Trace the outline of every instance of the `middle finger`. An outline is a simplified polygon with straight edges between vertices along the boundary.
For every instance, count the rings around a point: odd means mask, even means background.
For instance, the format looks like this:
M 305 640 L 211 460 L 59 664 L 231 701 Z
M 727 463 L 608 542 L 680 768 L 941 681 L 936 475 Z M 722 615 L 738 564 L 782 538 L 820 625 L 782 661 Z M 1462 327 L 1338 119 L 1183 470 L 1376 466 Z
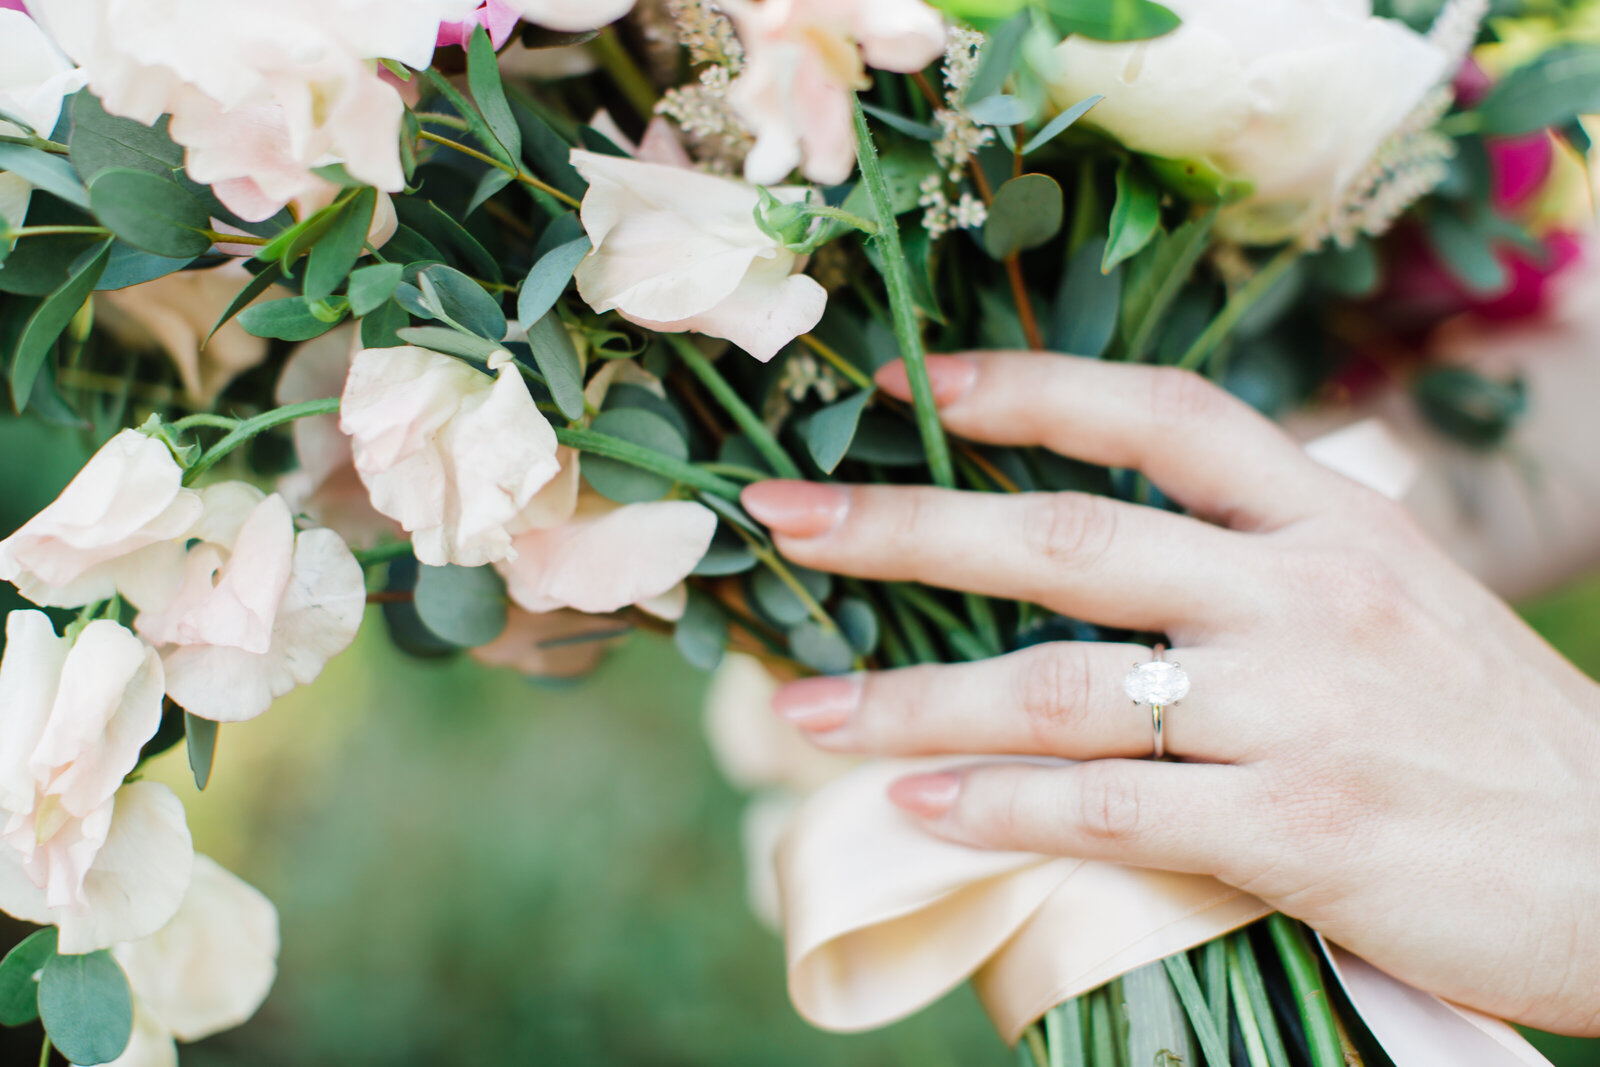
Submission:
M 1160 510 L 1081 493 L 982 494 L 920 487 L 854 486 L 775 480 L 748 486 L 741 497 L 747 510 L 776 534 L 778 547 L 790 559 L 807 567 L 884 581 L 911 581 L 1039 604 L 1060 613 L 1098 623 L 1132 629 L 1210 628 L 1259 614 L 1263 595 L 1248 557 L 1263 547 L 1249 536 Z

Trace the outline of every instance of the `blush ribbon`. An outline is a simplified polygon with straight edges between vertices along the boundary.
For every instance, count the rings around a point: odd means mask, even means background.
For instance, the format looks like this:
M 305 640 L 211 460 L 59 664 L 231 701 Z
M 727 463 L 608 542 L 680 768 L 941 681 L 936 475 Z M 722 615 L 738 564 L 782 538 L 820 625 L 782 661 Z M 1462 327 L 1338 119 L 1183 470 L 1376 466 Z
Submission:
M 801 1015 L 824 1030 L 857 1031 L 881 1027 L 916 1012 L 969 978 L 1002 1037 L 1011 1044 L 1048 1009 L 1140 966 L 1205 943 L 1271 913 L 1261 901 L 1210 878 L 1028 853 L 983 851 L 933 838 L 887 799 L 887 786 L 902 775 L 952 766 L 946 758 L 870 762 L 829 783 L 808 799 L 790 824 L 778 853 L 791 997 Z M 1327 945 L 1330 962 L 1351 1001 L 1398 1067 L 1549 1067 L 1548 1061 L 1508 1025 L 1415 990 L 1338 947 Z

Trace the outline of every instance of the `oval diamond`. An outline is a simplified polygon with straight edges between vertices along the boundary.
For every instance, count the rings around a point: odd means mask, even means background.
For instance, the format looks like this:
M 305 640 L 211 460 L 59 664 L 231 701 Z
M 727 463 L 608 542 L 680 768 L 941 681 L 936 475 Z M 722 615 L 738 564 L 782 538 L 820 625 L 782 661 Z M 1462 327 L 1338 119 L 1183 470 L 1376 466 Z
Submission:
M 1175 664 L 1162 661 L 1152 661 L 1136 665 L 1124 679 L 1124 691 L 1133 701 L 1143 704 L 1165 706 L 1175 703 L 1188 694 L 1191 684 L 1186 673 Z

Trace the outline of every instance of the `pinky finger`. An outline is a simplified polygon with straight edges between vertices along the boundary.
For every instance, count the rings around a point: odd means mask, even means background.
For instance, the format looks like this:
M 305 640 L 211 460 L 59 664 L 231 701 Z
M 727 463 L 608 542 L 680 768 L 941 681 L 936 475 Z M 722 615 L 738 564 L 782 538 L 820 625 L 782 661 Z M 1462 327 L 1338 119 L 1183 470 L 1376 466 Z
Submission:
M 1246 866 L 1266 849 L 1264 820 L 1252 817 L 1262 809 L 1251 801 L 1254 771 L 1247 766 L 1106 759 L 1061 765 L 1015 762 L 979 764 L 901 779 L 890 787 L 890 798 L 938 836 L 975 847 L 1070 856 L 1173 871 L 1217 875 Z

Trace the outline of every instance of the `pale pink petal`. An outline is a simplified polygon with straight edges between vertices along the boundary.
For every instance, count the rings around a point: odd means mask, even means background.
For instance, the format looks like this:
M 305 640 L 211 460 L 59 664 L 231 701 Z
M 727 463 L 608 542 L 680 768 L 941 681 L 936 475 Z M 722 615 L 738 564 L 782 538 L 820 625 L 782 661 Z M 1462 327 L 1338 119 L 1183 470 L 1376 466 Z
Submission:
M 514 602 L 534 613 L 567 606 L 588 613 L 611 612 L 663 594 L 687 577 L 708 549 L 717 524 L 716 514 L 697 502 L 671 501 L 618 506 L 595 496 L 584 501 L 572 521 L 551 529 L 530 531 L 515 538 L 516 558 L 498 565 Z
M 156 1019 L 135 993 L 133 1027 L 128 1046 L 120 1056 L 104 1067 L 179 1067 L 178 1052 L 172 1033 Z
M 634 0 L 507 0 L 508 6 L 514 8 L 524 19 L 549 29 L 571 33 L 582 32 L 606 26 L 627 14 L 634 5 Z
M 638 320 L 641 325 L 671 331 L 691 331 L 730 340 L 759 361 L 767 362 L 796 337 L 813 329 L 821 319 L 826 307 L 827 293 L 819 283 L 807 275 L 788 273 L 781 262 L 774 260 L 758 260 L 733 293 L 708 311 L 669 323 L 660 323 Z
M 875 68 L 910 74 L 921 70 L 942 56 L 946 41 L 946 30 L 942 14 L 922 0 L 862 0 L 855 5 L 856 17 L 855 33 L 867 64 Z
M 195 855 L 191 884 L 176 914 L 162 929 L 143 939 L 118 945 L 113 951 L 145 1013 L 177 1037 L 189 1043 L 242 1024 L 255 1014 L 273 985 L 280 942 L 277 910 L 263 894 L 204 855 Z
M 13 610 L 6 616 L 6 642 L 0 664 L 0 810 L 10 813 L 31 814 L 39 782 L 28 764 L 46 728 L 60 679 L 60 672 L 72 644 L 66 638 L 58 637 L 48 617 L 40 611 Z

